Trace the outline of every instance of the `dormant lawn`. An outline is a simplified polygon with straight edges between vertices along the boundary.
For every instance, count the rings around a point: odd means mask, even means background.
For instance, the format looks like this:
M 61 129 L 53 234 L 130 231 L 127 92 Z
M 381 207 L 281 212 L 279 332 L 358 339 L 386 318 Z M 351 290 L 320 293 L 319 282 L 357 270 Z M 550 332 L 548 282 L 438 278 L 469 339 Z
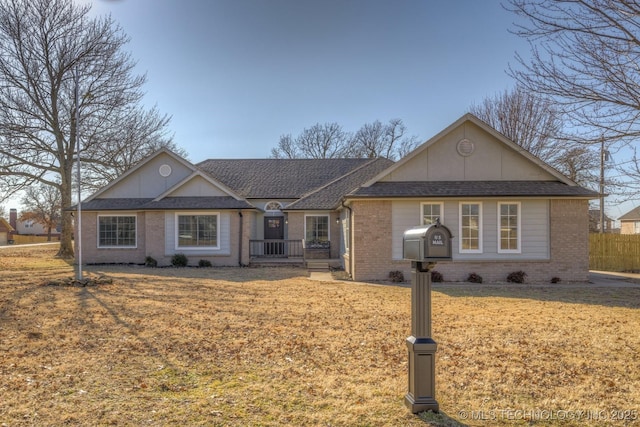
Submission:
M 50 285 L 57 279 L 73 277 L 73 266 L 54 257 L 56 247 L 24 249 L 16 248 L 0 250 L 0 426 L 125 425 L 203 425 L 441 426 L 546 425 L 634 425 L 640 423 L 640 288 L 604 288 L 576 284 L 533 285 L 446 283 L 433 286 L 433 334 L 438 343 L 436 387 L 441 414 L 411 415 L 402 402 L 407 389 L 407 354 L 405 339 L 410 333 L 410 288 L 336 281 L 322 282 L 309 280 L 303 269 L 231 268 L 157 269 L 127 266 L 93 266 L 86 269 L 89 276 L 107 278 L 98 285 L 83 287 Z

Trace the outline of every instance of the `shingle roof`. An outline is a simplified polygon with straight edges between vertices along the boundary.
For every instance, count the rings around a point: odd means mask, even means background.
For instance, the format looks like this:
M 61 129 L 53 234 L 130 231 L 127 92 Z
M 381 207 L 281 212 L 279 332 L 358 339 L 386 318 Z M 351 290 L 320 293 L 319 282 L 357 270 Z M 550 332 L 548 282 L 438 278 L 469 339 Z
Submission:
M 630 211 L 620 217 L 618 220 L 640 220 L 640 207 L 636 207 Z
M 238 200 L 229 196 L 221 197 L 167 197 L 157 201 L 150 198 L 111 198 L 95 199 L 82 203 L 82 210 L 90 211 L 113 210 L 162 210 L 205 209 L 255 209 L 252 205 L 243 200 Z
M 276 199 L 297 199 L 349 173 L 371 161 L 371 159 L 210 159 L 197 164 L 200 169 L 231 189 L 240 196 L 247 198 Z
M 433 181 L 429 182 L 378 182 L 368 187 L 362 187 L 351 193 L 349 197 L 359 198 L 372 197 L 512 197 L 534 197 L 538 196 L 596 198 L 599 193 L 577 186 L 572 186 L 556 181 Z
M 293 203 L 287 206 L 285 210 L 329 210 L 337 208 L 343 196 L 357 189 L 361 184 L 379 173 L 393 164 L 393 161 L 382 158 L 374 159 L 348 174 L 337 179 L 323 187 L 306 195 Z

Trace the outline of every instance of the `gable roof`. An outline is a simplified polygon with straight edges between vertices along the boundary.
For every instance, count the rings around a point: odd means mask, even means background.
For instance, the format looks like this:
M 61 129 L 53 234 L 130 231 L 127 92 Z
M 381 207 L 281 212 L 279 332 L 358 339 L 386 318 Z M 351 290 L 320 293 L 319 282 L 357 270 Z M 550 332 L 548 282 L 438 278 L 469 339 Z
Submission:
M 289 205 L 283 210 L 332 210 L 337 208 L 345 195 L 355 190 L 365 181 L 392 165 L 393 161 L 383 158 L 376 158 L 347 174 L 315 190 Z
M 0 218 L 0 230 L 1 230 L 5 232 L 10 232 L 14 231 L 14 229 L 7 220 L 1 217 Z
M 621 216 L 618 220 L 623 221 L 633 221 L 640 220 L 640 207 L 636 207 L 631 210 L 625 214 Z
M 156 202 L 165 198 L 166 198 L 177 190 L 184 186 L 191 181 L 197 178 L 201 178 L 211 185 L 216 187 L 228 195 L 237 200 L 241 199 L 240 197 L 233 193 L 233 191 L 223 184 L 215 181 L 208 175 L 198 170 L 197 170 L 189 176 L 183 180 L 167 190 L 165 192 L 154 199 Z
M 85 201 L 90 201 L 100 196 L 139 170 L 153 159 L 162 154 L 165 154 L 171 157 L 179 163 L 183 165 L 187 168 L 195 172 L 196 170 L 194 166 L 189 162 L 166 148 L 162 148 L 148 156 L 133 167 L 88 197 Z
M 527 159 L 548 173 L 560 182 L 570 186 L 577 186 L 577 184 L 560 172 L 526 150 L 471 113 L 467 113 L 440 132 L 419 146 L 410 153 L 398 161 L 388 169 L 383 171 L 362 185 L 369 186 L 379 181 L 404 165 L 411 160 L 416 157 L 443 138 L 443 137 L 462 125 L 466 122 L 470 122 L 482 129 L 503 144 Z
M 298 199 L 315 190 L 350 173 L 368 163 L 372 159 L 348 159 L 341 158 L 337 159 L 210 159 L 197 164 L 197 167 L 241 196 L 250 199 Z

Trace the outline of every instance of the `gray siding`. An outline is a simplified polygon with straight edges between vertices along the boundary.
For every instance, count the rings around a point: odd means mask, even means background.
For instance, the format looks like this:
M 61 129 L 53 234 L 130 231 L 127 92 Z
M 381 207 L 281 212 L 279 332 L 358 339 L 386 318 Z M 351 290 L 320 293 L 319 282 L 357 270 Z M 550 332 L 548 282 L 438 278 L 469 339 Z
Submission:
M 550 256 L 549 229 L 549 211 L 548 200 L 491 200 L 473 201 L 482 203 L 482 253 L 460 253 L 459 246 L 459 203 L 470 201 L 462 199 L 444 201 L 444 214 L 441 219 L 442 223 L 448 227 L 453 235 L 453 260 L 470 260 L 474 261 L 491 260 L 548 260 Z M 521 202 L 521 253 L 498 253 L 498 240 L 497 207 L 499 202 L 510 202 Z M 409 201 L 393 201 L 392 206 L 392 254 L 394 260 L 402 260 L 402 238 L 405 230 L 417 225 L 421 225 L 421 202 L 439 203 L 443 200 L 411 200 Z
M 194 171 L 172 157 L 163 153 L 143 164 L 135 173 L 105 191 L 99 198 L 153 198 L 158 196 L 188 177 Z M 171 168 L 171 174 L 165 177 L 159 174 L 159 168 L 163 165 L 169 165 Z

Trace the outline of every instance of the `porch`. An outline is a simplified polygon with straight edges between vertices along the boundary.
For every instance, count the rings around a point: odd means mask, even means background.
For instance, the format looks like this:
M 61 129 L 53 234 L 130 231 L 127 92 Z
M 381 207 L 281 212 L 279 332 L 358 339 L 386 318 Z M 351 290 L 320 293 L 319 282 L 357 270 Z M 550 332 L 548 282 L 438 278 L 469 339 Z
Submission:
M 322 242 L 322 245 L 315 242 L 309 244 L 302 239 L 293 240 L 277 239 L 265 239 L 261 240 L 249 240 L 250 265 L 287 265 L 312 266 L 316 267 L 320 265 L 326 266 L 327 271 L 330 267 L 339 267 L 341 264 L 339 259 L 331 259 L 331 249 L 330 242 Z

